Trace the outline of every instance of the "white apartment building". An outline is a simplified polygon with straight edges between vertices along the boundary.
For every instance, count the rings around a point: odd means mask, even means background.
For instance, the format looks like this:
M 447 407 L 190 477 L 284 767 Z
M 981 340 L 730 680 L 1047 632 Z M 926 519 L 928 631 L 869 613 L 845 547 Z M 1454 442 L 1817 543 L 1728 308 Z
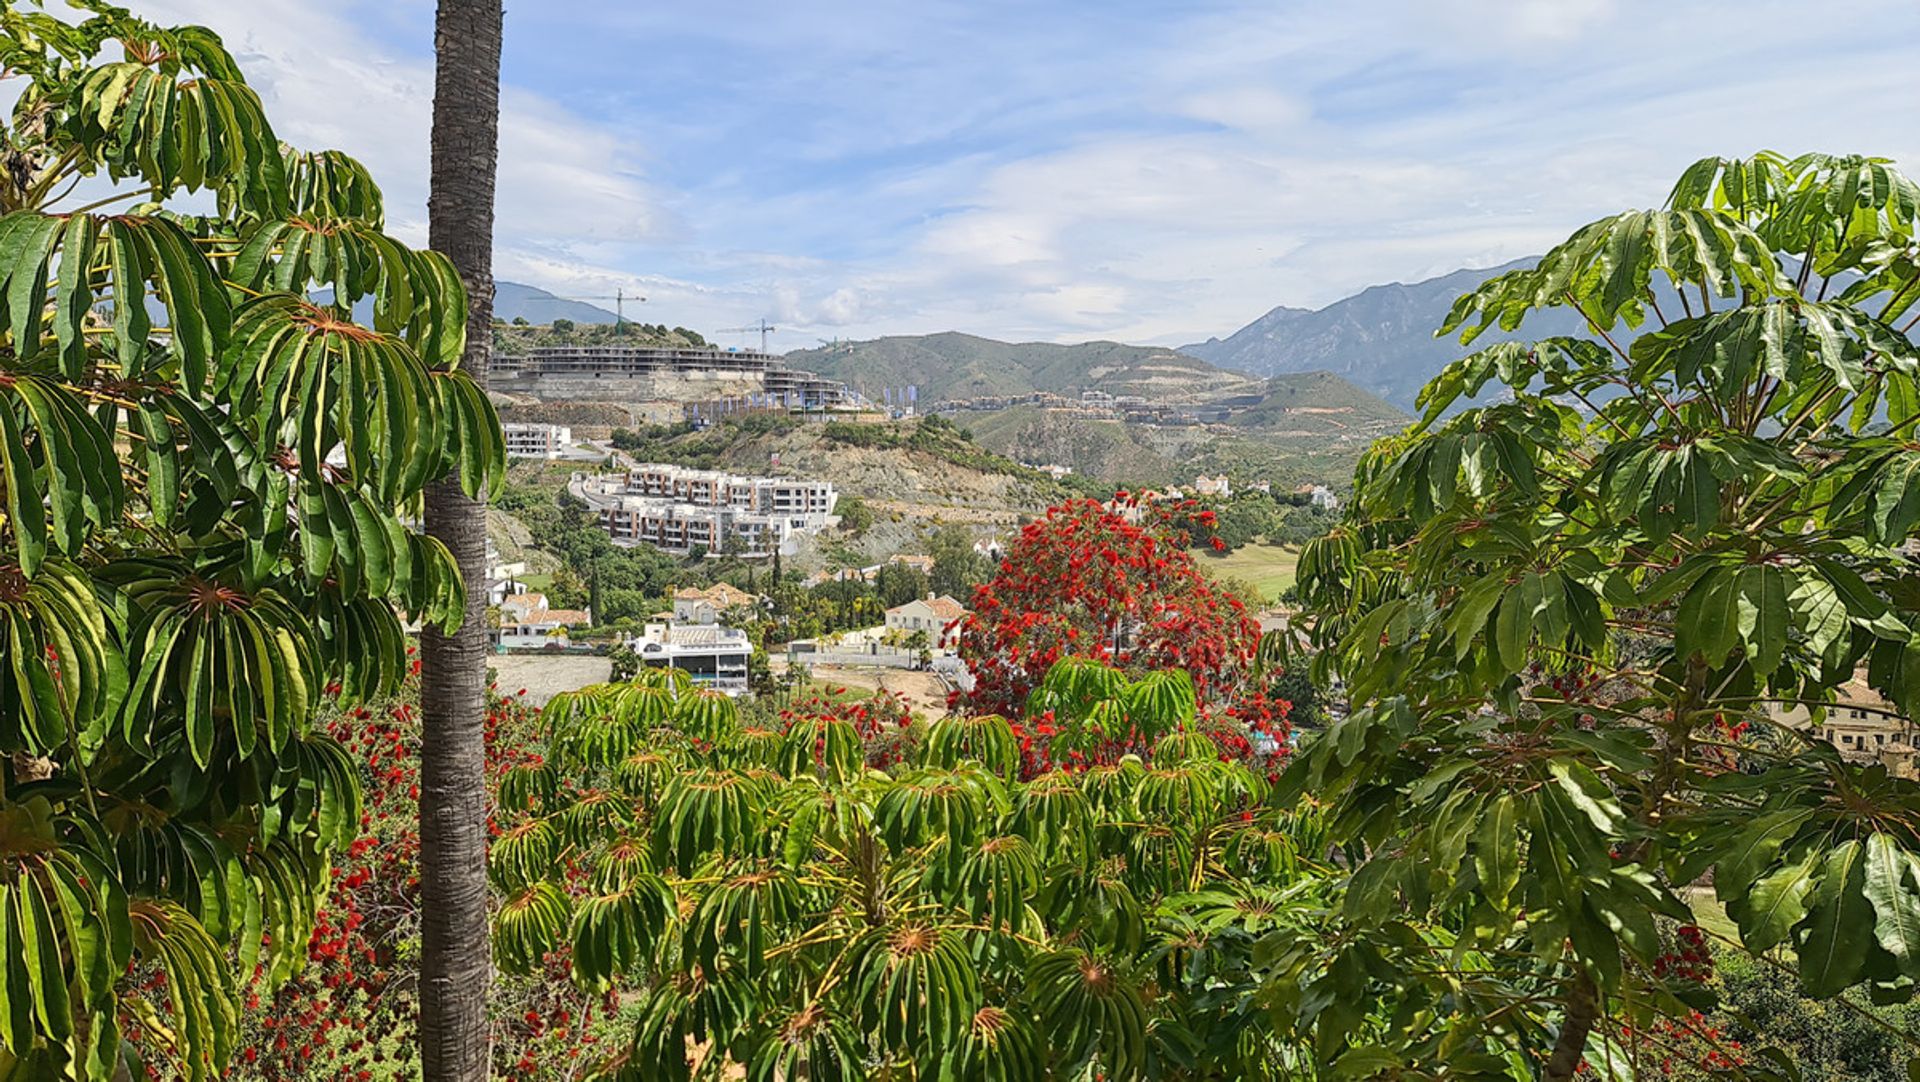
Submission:
M 506 453 L 510 457 L 558 459 L 574 444 L 570 426 L 535 423 L 503 423 Z
M 744 476 L 668 465 L 641 465 L 621 475 L 578 478 L 569 488 L 598 513 L 602 525 L 616 543 L 626 545 L 648 544 L 668 551 L 685 552 L 698 547 L 720 552 L 732 540 L 746 553 L 768 553 L 797 532 L 825 527 L 837 502 L 837 492 L 829 482 Z

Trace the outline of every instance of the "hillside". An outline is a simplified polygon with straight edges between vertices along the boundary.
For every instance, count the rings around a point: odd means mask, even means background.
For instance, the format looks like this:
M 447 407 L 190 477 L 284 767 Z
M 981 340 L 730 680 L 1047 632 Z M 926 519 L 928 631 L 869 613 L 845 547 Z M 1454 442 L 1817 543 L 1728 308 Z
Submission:
M 1529 265 L 1531 258 L 1488 269 L 1468 269 L 1413 284 L 1392 283 L 1373 287 L 1314 311 L 1284 307 L 1276 308 L 1230 336 L 1181 347 L 1181 351 L 1222 366 L 1263 375 L 1317 371 L 1332 372 L 1403 409 L 1411 410 L 1418 389 L 1447 363 L 1467 353 L 1454 339 L 1433 337 L 1457 297 L 1499 273 Z M 1559 311 L 1531 316 L 1519 332 L 1503 333 L 1494 328 L 1476 342 L 1475 348 L 1512 338 L 1583 333 L 1578 316 Z
M 610 322 L 603 324 L 556 324 L 547 323 L 520 325 L 497 321 L 493 328 L 495 354 L 511 356 L 521 355 L 534 347 L 568 345 L 625 345 L 679 348 L 704 346 L 708 344 L 701 334 L 685 328 L 667 328 L 663 325 L 632 322 L 616 325 Z
M 1090 478 L 1123 486 L 1156 485 L 1189 481 L 1195 473 L 1226 473 L 1239 482 L 1345 482 L 1358 455 L 1372 440 L 1404 427 L 1412 418 L 1390 404 L 1329 372 L 1278 375 L 1267 382 L 1260 404 L 1232 415 L 1227 424 L 1168 426 L 1085 417 L 1073 412 L 1023 406 L 992 412 L 969 411 L 955 416 L 983 446 L 1032 465 L 1065 465 Z
M 687 426 L 657 427 L 616 434 L 614 443 L 636 461 L 661 461 L 754 474 L 823 478 L 880 509 L 918 516 L 977 521 L 1010 521 L 1020 513 L 1036 511 L 1064 493 L 1052 479 L 995 454 L 942 417 L 894 424 L 810 423 L 782 414 L 755 414 L 696 431 Z
M 1378 435 L 1406 426 L 1412 419 L 1406 412 L 1344 378 L 1327 371 L 1276 374 L 1268 382 L 1265 396 L 1259 404 L 1232 416 L 1229 422 L 1237 427 L 1306 436 L 1347 433 Z
M 1162 347 L 1143 347 L 1103 341 L 1066 345 L 1047 343 L 1008 343 L 954 332 L 917 336 L 897 336 L 787 353 L 788 364 L 846 382 L 878 399 L 882 388 L 916 386 L 922 403 L 1043 391 L 1073 395 L 1085 390 L 1148 396 L 1164 402 L 1185 402 L 1258 391 L 1257 380 Z
M 956 421 L 966 426 L 983 446 L 1034 465 L 1064 465 L 1085 476 L 1118 486 L 1160 486 L 1175 481 L 1174 461 L 1183 449 L 1211 441 L 1212 436 L 1199 428 L 1160 430 L 1118 421 L 1088 418 L 1031 406 L 1021 406 L 995 412 L 958 414 Z

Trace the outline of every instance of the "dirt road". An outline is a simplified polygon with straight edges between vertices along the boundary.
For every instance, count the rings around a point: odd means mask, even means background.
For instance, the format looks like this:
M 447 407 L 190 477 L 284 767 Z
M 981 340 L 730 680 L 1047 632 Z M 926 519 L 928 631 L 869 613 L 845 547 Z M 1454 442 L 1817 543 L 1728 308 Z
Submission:
M 933 673 L 881 667 L 856 667 L 821 665 L 810 668 L 811 677 L 817 681 L 857 688 L 888 691 L 901 695 L 913 710 L 930 720 L 946 716 L 946 685 Z M 784 669 L 784 659 L 776 659 L 773 666 L 777 674 Z

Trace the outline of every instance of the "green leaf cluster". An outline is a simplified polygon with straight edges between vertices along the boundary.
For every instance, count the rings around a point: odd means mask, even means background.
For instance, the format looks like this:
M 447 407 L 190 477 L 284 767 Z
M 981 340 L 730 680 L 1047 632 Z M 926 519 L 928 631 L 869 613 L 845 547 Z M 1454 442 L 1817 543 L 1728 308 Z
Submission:
M 1530 1069 L 1563 1078 L 1612 1031 L 1697 1007 L 1704 990 L 1661 975 L 1672 923 L 1690 920 L 1679 892 L 1710 882 L 1750 952 L 1782 952 L 1816 997 L 1862 986 L 1883 1002 L 1910 999 L 1920 974 L 1914 932 L 1920 912 L 1920 785 L 1840 755 L 1820 737 L 1827 710 L 1849 685 L 1870 687 L 1911 717 L 1920 706 L 1920 583 L 1912 544 L 1920 518 L 1920 352 L 1911 335 L 1920 279 L 1913 256 L 1920 188 L 1879 158 L 1761 155 L 1747 160 L 1706 159 L 1685 172 L 1662 209 L 1619 213 L 1580 229 L 1533 267 L 1502 274 L 1458 300 L 1441 333 L 1521 329 L 1528 313 L 1553 307 L 1579 313 L 1589 334 L 1490 346 L 1451 365 L 1422 392 L 1423 420 L 1369 452 L 1343 525 L 1304 551 L 1299 576 L 1318 678 L 1343 680 L 1355 707 L 1298 757 L 1283 786 L 1328 801 L 1331 831 L 1354 860 L 1340 916 L 1346 949 L 1312 957 L 1336 985 L 1321 1013 L 1319 1045 L 1327 1056 L 1348 1045 L 1347 1020 L 1380 1009 L 1403 1019 L 1388 1054 L 1458 1074 L 1506 1070 L 1482 1057 L 1490 1034 Z M 1435 993 L 1433 973 L 1472 952 L 1503 960 L 1504 984 Z
M 1003 717 L 951 717 L 934 722 L 919 753 L 892 773 L 866 769 L 858 735 L 845 722 L 798 719 L 786 729 L 756 728 L 721 695 L 696 689 L 676 670 L 642 670 L 636 680 L 557 695 L 544 713 L 546 759 L 514 769 L 501 782 L 502 825 L 489 868 L 500 895 L 495 956 L 508 971 L 539 971 L 558 950 L 587 989 L 618 988 L 636 1007 L 633 1040 L 598 1069 L 610 1078 L 815 1078 L 819 1079 L 1282 1078 L 1309 1060 L 1292 1024 L 1276 1024 L 1264 1001 L 1280 946 L 1324 915 L 1331 874 L 1317 816 L 1270 800 L 1264 778 L 1188 728 L 1195 721 L 1190 682 L 1177 673 L 1131 681 L 1105 666 L 1062 661 L 1046 684 L 1058 718 L 1079 723 L 1099 715 L 1165 734 L 1151 760 L 1020 778 L 1017 730 Z
M 499 424 L 481 389 L 456 366 L 466 336 L 466 295 L 447 261 L 387 236 L 379 190 L 362 166 L 339 154 L 286 148 L 220 38 L 201 27 L 159 28 L 107 3 L 85 0 L 76 18 L 54 18 L 35 5 L 0 4 L 0 60 L 22 85 L 1 136 L 9 168 L 0 185 L 0 642 L 0 906 L 0 1076 L 106 1078 L 144 1060 L 192 1080 L 220 1075 L 233 1051 L 236 971 L 282 979 L 298 967 L 333 850 L 355 835 L 360 815 L 357 773 L 340 746 L 311 725 L 323 695 L 354 701 L 395 689 L 408 664 L 402 614 L 452 627 L 464 616 L 464 588 L 445 548 L 413 531 L 425 485 L 451 473 L 477 498 L 497 489 L 504 469 Z M 82 180 L 113 194 L 86 202 L 70 194 Z M 373 326 L 354 324 L 352 305 L 371 297 Z M 128 1017 L 140 1025 L 137 1047 L 119 1029 Z

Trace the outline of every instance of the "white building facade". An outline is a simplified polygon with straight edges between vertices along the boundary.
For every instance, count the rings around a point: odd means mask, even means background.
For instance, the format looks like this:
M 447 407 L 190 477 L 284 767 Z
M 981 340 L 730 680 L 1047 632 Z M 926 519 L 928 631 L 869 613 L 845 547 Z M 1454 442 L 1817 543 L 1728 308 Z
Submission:
M 969 611 L 951 596 L 943 596 L 915 600 L 886 610 L 884 624 L 889 629 L 909 633 L 916 631 L 926 632 L 929 646 L 938 649 L 948 649 L 956 644 L 959 636 L 959 622 Z
M 510 457 L 553 459 L 561 457 L 573 444 L 570 426 L 535 423 L 503 423 L 506 454 Z
M 753 477 L 667 465 L 642 465 L 621 474 L 577 479 L 569 488 L 598 514 L 602 526 L 618 545 L 646 544 L 680 554 L 696 548 L 722 552 L 731 541 L 747 554 L 768 553 L 798 532 L 828 526 L 838 495 L 830 482 L 779 478 Z

